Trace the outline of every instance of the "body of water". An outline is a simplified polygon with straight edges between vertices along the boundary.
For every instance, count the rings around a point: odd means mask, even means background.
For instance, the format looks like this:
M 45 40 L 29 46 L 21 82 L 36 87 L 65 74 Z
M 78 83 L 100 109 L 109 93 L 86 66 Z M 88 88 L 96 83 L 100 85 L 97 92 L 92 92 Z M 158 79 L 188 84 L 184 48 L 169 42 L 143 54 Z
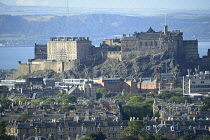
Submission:
M 25 63 L 29 60 L 27 59 L 33 59 L 34 57 L 34 47 L 0 47 L 0 69 L 13 69 L 11 68 L 17 69 L 18 65 L 18 61 L 22 61 L 20 62 Z
M 18 65 L 18 61 L 22 61 L 20 62 L 25 63 L 29 60 L 27 59 L 33 59 L 34 57 L 34 47 L 0 47 L 0 69 L 13 69 L 11 68 L 17 69 Z M 210 49 L 210 42 L 200 42 L 198 43 L 199 47 L 198 52 L 199 52 L 199 56 L 201 57 L 208 54 L 207 53 L 208 49 Z
M 202 58 L 202 57 L 207 55 L 208 49 L 210 49 L 210 42 L 198 42 L 198 49 L 199 57 Z

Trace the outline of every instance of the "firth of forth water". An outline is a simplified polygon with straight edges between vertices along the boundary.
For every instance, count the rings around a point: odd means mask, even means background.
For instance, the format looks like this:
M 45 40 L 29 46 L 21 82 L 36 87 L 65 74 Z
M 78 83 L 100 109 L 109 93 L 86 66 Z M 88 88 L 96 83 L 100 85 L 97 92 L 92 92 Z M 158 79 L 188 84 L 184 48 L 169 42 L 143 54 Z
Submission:
M 18 63 L 18 61 L 22 61 L 20 62 L 25 63 L 29 60 L 27 59 L 33 59 L 34 57 L 34 47 L 0 47 L 0 69 L 13 69 L 11 68 L 17 69 Z M 198 52 L 200 57 L 207 55 L 207 50 L 210 49 L 210 42 L 199 42 L 198 45 L 199 47 Z

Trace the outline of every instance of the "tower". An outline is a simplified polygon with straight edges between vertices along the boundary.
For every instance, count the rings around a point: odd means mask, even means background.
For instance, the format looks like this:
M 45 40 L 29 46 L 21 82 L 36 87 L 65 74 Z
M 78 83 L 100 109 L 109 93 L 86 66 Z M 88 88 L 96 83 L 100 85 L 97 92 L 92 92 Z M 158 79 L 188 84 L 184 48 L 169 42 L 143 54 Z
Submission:
M 165 21 L 164 30 L 164 34 L 167 34 L 168 30 L 168 27 L 166 21 L 166 13 L 165 16 Z
M 157 67 L 155 70 L 155 74 L 157 79 L 157 81 L 161 81 L 161 67 Z
M 167 34 L 168 30 L 168 26 L 166 25 L 164 25 L 164 34 Z

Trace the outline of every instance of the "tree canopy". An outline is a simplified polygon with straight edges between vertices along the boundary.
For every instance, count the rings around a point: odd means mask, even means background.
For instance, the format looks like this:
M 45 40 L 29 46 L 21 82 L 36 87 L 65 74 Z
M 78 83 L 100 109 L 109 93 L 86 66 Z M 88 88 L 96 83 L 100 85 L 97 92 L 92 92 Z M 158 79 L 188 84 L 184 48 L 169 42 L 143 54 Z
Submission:
M 124 105 L 120 105 L 120 109 L 122 114 L 123 119 L 128 120 L 131 118 L 129 117 L 136 117 L 136 118 L 138 117 L 140 119 L 144 119 L 142 118 L 147 116 L 150 117 L 152 116 L 152 107 L 153 101 L 151 100 L 146 100 L 144 97 L 140 96 L 132 96 L 128 102 Z
M 0 98 L 0 104 L 3 106 L 7 106 L 11 105 L 12 101 L 8 100 L 10 99 Z
M 126 137 L 131 136 L 135 138 L 138 138 L 142 130 L 142 129 L 144 126 L 143 122 L 139 120 L 132 120 L 134 121 L 130 121 L 128 124 L 128 128 L 127 126 L 123 131 L 123 137 Z
M 10 139 L 9 136 L 6 135 L 6 129 L 5 129 L 7 125 L 7 122 L 5 121 L 0 120 L 0 140 L 9 140 Z
M 200 107 L 202 111 L 208 111 L 210 108 L 210 97 L 209 97 L 205 99 L 204 104 L 202 107 Z
M 87 136 L 82 138 L 81 140 L 105 140 L 106 138 L 106 137 L 102 132 L 98 131 L 91 133 Z
M 163 91 L 159 94 L 154 96 L 156 96 L 158 98 L 163 99 L 168 102 L 170 102 L 183 103 L 187 100 L 190 104 L 192 102 L 191 98 L 186 96 L 182 96 L 184 95 L 181 93 L 179 93 L 171 91 Z
M 58 102 L 66 104 L 73 103 L 75 103 L 77 100 L 75 96 L 68 94 L 64 94 L 60 93 L 55 96 L 60 99 L 58 99 Z
M 98 88 L 96 91 L 96 93 L 98 97 L 95 98 L 100 98 L 101 97 L 106 98 L 110 97 L 110 95 L 109 91 L 108 91 L 104 88 Z

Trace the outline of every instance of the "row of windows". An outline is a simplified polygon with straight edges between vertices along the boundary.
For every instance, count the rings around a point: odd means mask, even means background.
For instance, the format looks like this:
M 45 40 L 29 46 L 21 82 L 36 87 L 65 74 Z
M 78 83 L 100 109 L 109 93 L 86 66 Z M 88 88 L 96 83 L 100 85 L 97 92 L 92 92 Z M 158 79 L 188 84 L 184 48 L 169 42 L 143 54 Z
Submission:
M 210 85 L 191 85 L 190 88 L 210 88 Z
M 192 81 L 192 84 L 201 83 L 206 83 L 204 81 L 200 81 L 198 82 Z
M 194 89 L 196 90 L 191 90 L 192 94 L 193 93 L 206 92 L 210 92 L 210 89 Z
M 154 46 L 152 45 L 157 46 L 159 44 L 156 42 L 152 43 L 154 42 L 140 42 L 140 46 Z

